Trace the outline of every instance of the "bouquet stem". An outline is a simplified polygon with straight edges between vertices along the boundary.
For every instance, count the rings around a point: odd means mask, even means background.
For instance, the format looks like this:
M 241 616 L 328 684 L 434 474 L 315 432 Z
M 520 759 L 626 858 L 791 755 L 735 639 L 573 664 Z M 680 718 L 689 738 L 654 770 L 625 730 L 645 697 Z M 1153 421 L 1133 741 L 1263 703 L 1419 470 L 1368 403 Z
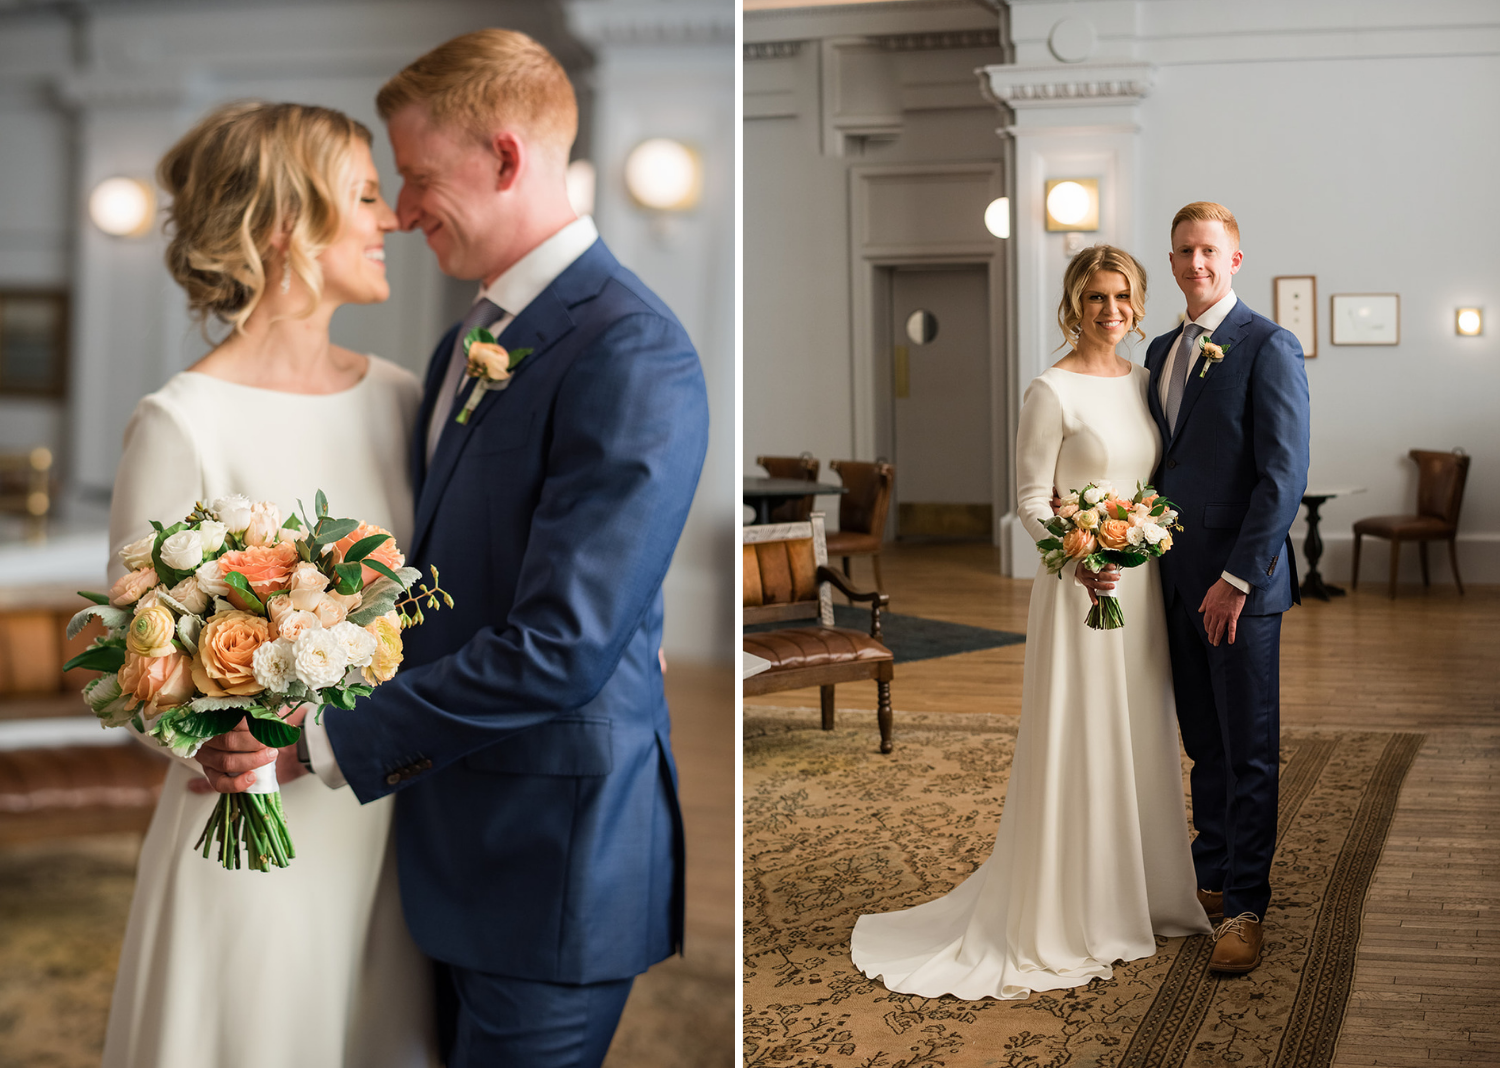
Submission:
M 207 859 L 214 845 L 218 846 L 217 858 L 225 869 L 241 868 L 241 844 L 246 849 L 249 870 L 268 871 L 271 866 L 286 867 L 296 854 L 286 824 L 273 762 L 255 770 L 255 782 L 246 793 L 221 795 L 194 848 L 202 847 L 202 855 Z
M 1097 593 L 1097 603 L 1091 609 L 1086 619 L 1086 624 L 1089 628 L 1097 630 L 1109 630 L 1123 627 L 1125 620 L 1117 597 L 1111 594 Z

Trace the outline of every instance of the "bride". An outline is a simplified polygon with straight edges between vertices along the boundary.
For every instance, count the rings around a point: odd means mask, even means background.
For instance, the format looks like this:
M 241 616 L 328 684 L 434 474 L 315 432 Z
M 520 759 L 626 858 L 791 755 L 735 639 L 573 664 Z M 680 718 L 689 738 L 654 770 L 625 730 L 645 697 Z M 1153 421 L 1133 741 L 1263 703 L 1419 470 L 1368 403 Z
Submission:
M 1211 927 L 1197 896 L 1186 820 L 1161 588 L 1154 562 L 1121 573 L 1115 590 L 1127 624 L 1119 630 L 1094 631 L 1084 626 L 1092 595 L 1073 578 L 1054 579 L 1039 562 L 1030 598 L 1020 725 L 995 851 L 970 877 L 944 897 L 895 913 L 860 916 L 854 929 L 850 953 L 860 970 L 895 991 L 923 996 L 1017 999 L 1112 976 L 1112 964 L 1153 955 L 1155 935 L 1210 933 Z M 1046 539 L 1054 486 L 1065 492 L 1105 479 L 1124 492 L 1151 478 L 1162 444 L 1146 403 L 1147 371 L 1114 351 L 1144 315 L 1145 272 L 1131 255 L 1108 245 L 1079 252 L 1066 269 L 1058 320 L 1073 350 L 1031 383 L 1022 402 L 1017 449 L 1018 513 L 1034 540 Z
M 168 264 L 198 318 L 214 316 L 233 327 L 222 345 L 139 403 L 126 433 L 112 500 L 111 543 L 115 551 L 149 532 L 150 519 L 172 523 L 202 503 L 235 494 L 278 505 L 284 518 L 321 488 L 339 515 L 357 516 L 409 541 L 413 521 L 407 455 L 421 390 L 413 375 L 388 362 L 334 346 L 327 329 L 339 304 L 383 302 L 389 295 L 382 242 L 397 220 L 380 196 L 368 129 L 337 111 L 305 105 L 241 103 L 212 112 L 163 157 L 158 178 L 170 195 Z M 174 758 L 144 842 L 106 1036 L 103 1068 L 152 1068 L 156 1066 L 412 1068 L 433 1064 L 429 965 L 412 943 L 401 915 L 390 837 L 391 798 L 362 807 L 348 790 L 332 791 L 303 771 L 288 749 L 277 763 L 287 821 L 299 854 L 289 867 L 264 873 L 226 870 L 192 847 L 215 802 L 195 763 Z

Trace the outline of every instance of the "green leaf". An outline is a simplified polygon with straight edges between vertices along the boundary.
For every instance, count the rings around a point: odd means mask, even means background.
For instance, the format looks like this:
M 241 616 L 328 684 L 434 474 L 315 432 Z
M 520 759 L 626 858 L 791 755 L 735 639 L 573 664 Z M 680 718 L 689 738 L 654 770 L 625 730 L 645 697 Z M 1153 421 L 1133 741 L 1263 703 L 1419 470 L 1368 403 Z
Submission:
M 264 605 L 254 593 L 245 577 L 241 573 L 234 571 L 228 571 L 223 574 L 222 581 L 239 592 L 243 601 L 248 605 L 250 610 L 256 614 L 265 615 Z
M 363 589 L 360 607 L 348 615 L 348 621 L 358 626 L 365 626 L 394 608 L 396 601 L 404 590 L 401 585 L 386 578 L 379 578 Z
M 363 584 L 362 574 L 364 565 L 358 562 L 346 562 L 335 565 L 337 580 L 335 584 L 335 592 L 344 595 L 348 595 L 361 591 Z
M 317 516 L 321 519 L 328 515 L 328 507 L 326 495 L 321 489 L 316 491 L 315 500 L 315 508 Z
M 361 684 L 354 684 L 346 687 L 348 692 L 358 697 L 362 697 L 369 696 L 373 691 L 374 687 L 369 685 Z
M 362 539 L 354 544 L 344 556 L 345 562 L 362 560 L 387 540 L 391 540 L 389 534 L 374 534 Z
M 64 672 L 79 668 L 104 672 L 116 672 L 123 666 L 125 659 L 125 650 L 122 645 L 96 645 L 67 661 L 63 666 Z
M 77 591 L 78 595 L 92 602 L 97 605 L 109 605 L 110 601 L 107 595 L 86 591 Z
M 1056 538 L 1048 538 L 1037 543 L 1038 551 L 1047 552 L 1063 549 L 1062 541 Z
M 513 370 L 528 356 L 534 351 L 532 348 L 519 348 L 509 351 L 509 357 L 508 370 Z
M 365 560 L 363 566 L 369 566 L 373 570 L 399 584 L 402 580 L 398 574 L 385 565 L 377 561 L 371 560 Z
M 482 327 L 473 327 L 463 338 L 463 350 L 466 356 L 470 347 L 477 342 L 491 344 L 498 344 L 496 337 L 488 330 Z
M 207 739 L 232 731 L 244 717 L 243 711 L 238 709 L 228 710 L 189 711 L 176 718 L 175 727 L 177 732 L 201 739 Z
M 291 726 L 278 719 L 269 719 L 253 716 L 249 721 L 249 729 L 251 734 L 264 745 L 275 748 L 280 748 L 295 743 L 300 735 L 300 728 Z
M 112 631 L 127 626 L 132 618 L 132 613 L 130 609 L 111 606 L 106 602 L 102 604 L 97 603 L 81 610 L 72 617 L 66 628 L 66 636 L 70 639 L 77 637 L 82 631 L 90 619 L 97 616 L 106 629 Z
M 282 525 L 283 529 L 298 531 L 303 529 L 301 522 L 295 514 L 293 514 L 283 521 Z
M 325 517 L 319 520 L 312 533 L 312 540 L 315 548 L 320 548 L 324 545 L 333 544 L 357 529 L 359 525 L 358 520 L 348 519 L 330 519 Z
M 340 687 L 329 687 L 322 691 L 325 704 L 345 710 L 353 710 L 356 702 L 356 696 L 346 688 Z
M 227 696 L 222 698 L 216 697 L 199 697 L 190 702 L 189 707 L 194 712 L 236 710 L 242 710 L 256 706 L 261 698 L 257 696 Z

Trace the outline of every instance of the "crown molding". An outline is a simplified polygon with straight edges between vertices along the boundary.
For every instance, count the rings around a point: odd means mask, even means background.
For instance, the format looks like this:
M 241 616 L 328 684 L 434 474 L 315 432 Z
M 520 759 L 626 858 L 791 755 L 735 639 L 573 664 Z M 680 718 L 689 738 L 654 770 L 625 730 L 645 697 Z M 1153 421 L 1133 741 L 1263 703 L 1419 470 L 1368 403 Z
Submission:
M 1134 105 L 1149 94 L 1154 80 L 1155 66 L 1142 61 L 1090 64 L 992 65 L 977 69 L 983 94 L 994 103 L 1016 110 L 1065 106 Z
M 878 35 L 873 38 L 881 47 L 889 51 L 904 52 L 990 48 L 1001 48 L 1000 31 L 997 27 L 961 30 Z
M 735 38 L 736 14 L 732 6 L 716 3 L 633 3 L 620 0 L 572 0 L 566 6 L 569 27 L 581 40 L 594 47 L 647 46 L 695 46 L 732 44 Z
M 745 61 L 792 58 L 801 53 L 804 42 L 800 41 L 747 42 L 743 47 L 743 57 Z

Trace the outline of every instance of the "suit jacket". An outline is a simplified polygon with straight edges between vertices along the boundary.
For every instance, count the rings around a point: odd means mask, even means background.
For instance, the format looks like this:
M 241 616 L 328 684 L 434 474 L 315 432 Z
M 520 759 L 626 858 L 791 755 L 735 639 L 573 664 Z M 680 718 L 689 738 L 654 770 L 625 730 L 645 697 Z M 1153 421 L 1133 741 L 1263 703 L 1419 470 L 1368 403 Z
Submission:
M 1149 372 L 1148 404 L 1166 445 L 1153 482 L 1158 491 L 1178 505 L 1183 530 L 1159 563 L 1165 594 L 1183 596 L 1194 610 L 1224 570 L 1250 584 L 1243 614 L 1277 614 L 1300 602 L 1290 530 L 1305 491 L 1309 457 L 1309 398 L 1303 353 L 1293 334 L 1238 301 L 1210 338 L 1226 350 L 1224 359 L 1200 376 L 1205 360 L 1189 372 L 1174 434 L 1169 431 L 1159 398 L 1162 369 L 1180 330 L 1155 338 L 1148 348 L 1146 366 Z
M 406 659 L 399 673 L 351 711 L 325 710 L 324 721 L 340 767 L 361 803 L 397 792 L 395 823 L 401 888 L 406 920 L 419 946 L 436 959 L 490 973 L 552 982 L 594 982 L 636 975 L 680 946 L 683 902 L 682 832 L 659 655 L 663 621 L 662 583 L 693 498 L 707 445 L 707 396 L 698 356 L 679 321 L 599 240 L 512 321 L 497 340 L 508 349 L 532 348 L 504 389 L 487 391 L 466 426 L 449 421 L 427 468 L 423 433 L 414 434 L 415 530 L 407 561 L 425 572 L 434 565 L 455 603 L 404 634 Z M 436 346 L 418 427 L 427 426 L 457 327 Z

